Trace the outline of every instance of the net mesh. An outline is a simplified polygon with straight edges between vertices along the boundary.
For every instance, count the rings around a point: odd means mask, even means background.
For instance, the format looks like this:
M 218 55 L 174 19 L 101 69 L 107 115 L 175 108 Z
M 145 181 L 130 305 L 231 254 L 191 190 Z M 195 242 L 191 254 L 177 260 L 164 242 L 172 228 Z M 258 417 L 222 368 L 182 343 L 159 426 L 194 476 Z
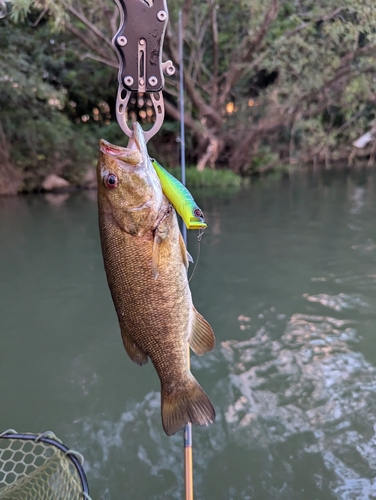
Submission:
M 66 453 L 54 445 L 41 441 L 6 438 L 0 440 L 0 500 L 76 500 L 89 497 L 83 493 L 82 482 L 75 465 Z

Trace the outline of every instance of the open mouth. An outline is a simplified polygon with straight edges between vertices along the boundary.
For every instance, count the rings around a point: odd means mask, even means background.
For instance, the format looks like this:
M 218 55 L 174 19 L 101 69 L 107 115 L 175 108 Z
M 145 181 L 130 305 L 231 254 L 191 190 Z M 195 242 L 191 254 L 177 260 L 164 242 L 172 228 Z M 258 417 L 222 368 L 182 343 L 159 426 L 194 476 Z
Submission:
M 120 156 L 129 153 L 130 149 L 119 146 L 116 146 L 103 139 L 101 139 L 100 144 L 100 150 L 105 154 L 107 154 L 113 156 Z
M 136 145 L 136 147 L 129 148 L 125 148 L 121 146 L 117 146 L 112 144 L 108 142 L 101 138 L 100 145 L 100 151 L 104 154 L 112 157 L 116 159 L 116 160 L 120 160 L 132 166 L 135 166 L 140 164 L 142 160 L 142 156 Z

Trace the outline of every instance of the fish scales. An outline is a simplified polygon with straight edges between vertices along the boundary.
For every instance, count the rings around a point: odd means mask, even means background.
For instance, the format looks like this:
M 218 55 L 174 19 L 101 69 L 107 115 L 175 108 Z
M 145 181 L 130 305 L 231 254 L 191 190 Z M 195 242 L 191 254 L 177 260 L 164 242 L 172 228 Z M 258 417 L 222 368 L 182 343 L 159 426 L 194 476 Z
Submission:
M 179 229 L 175 211 L 162 192 L 161 185 L 150 161 L 141 127 L 135 123 L 134 136 L 127 148 L 121 148 L 102 141 L 98 169 L 98 191 L 99 223 L 104 263 L 109 286 L 117 314 L 125 349 L 133 361 L 141 365 L 150 357 L 161 382 L 161 407 L 163 428 L 168 435 L 173 434 L 190 422 L 199 425 L 207 425 L 213 422 L 215 417 L 214 409 L 203 390 L 187 367 L 187 340 L 195 352 L 200 355 L 214 347 L 214 335 L 210 326 L 194 308 L 187 278 L 188 256 Z
M 150 266 L 152 255 L 153 242 L 145 238 L 140 240 L 120 230 L 115 226 L 108 231 L 109 225 L 105 223 L 102 230 L 104 245 L 104 253 L 108 254 L 105 264 L 114 303 L 120 317 L 121 326 L 132 334 L 132 338 L 139 348 L 151 358 L 161 379 L 169 379 L 171 368 L 175 373 L 185 371 L 187 334 L 189 330 L 191 302 L 189 289 L 187 285 L 186 272 L 183 264 L 178 268 L 172 268 L 160 272 L 157 280 L 154 280 Z M 168 241 L 169 248 L 164 248 L 166 256 L 181 260 L 181 255 L 175 255 L 177 249 L 180 254 L 180 248 Z M 172 329 L 178 339 L 172 345 L 167 334 Z M 150 327 L 160 335 L 149 336 Z M 156 343 L 160 346 L 161 350 L 155 349 Z M 158 302 L 158 310 L 154 307 Z M 133 272 L 137 273 L 136 280 Z M 181 362 L 182 356 L 185 362 Z M 147 294 L 142 292 L 148 290 Z

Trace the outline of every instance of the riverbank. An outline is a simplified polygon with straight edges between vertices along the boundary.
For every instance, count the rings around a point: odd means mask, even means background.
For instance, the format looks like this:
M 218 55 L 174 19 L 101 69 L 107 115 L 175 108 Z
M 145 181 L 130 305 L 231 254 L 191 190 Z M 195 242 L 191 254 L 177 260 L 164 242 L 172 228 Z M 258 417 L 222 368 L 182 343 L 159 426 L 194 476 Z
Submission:
M 41 180 L 37 188 L 31 189 L 24 189 L 20 186 L 19 188 L 13 184 L 8 184 L 9 190 L 5 182 L 0 191 L 0 196 L 23 194 L 35 192 L 67 192 L 79 189 L 96 189 L 97 183 L 96 176 L 96 172 L 93 168 L 88 170 L 81 180 L 77 182 L 70 182 L 63 177 L 55 174 L 51 174 Z M 189 188 L 220 188 L 239 187 L 249 183 L 249 179 L 245 179 L 229 170 L 216 170 L 207 168 L 200 172 L 194 167 L 188 167 L 186 170 L 186 183 Z M 168 169 L 170 173 L 181 181 L 181 169 L 177 166 L 176 168 Z
M 186 184 L 189 189 L 204 188 L 218 188 L 222 189 L 243 187 L 251 183 L 252 179 L 272 178 L 276 179 L 296 170 L 321 170 L 326 171 L 330 170 L 337 171 L 348 169 L 355 170 L 368 169 L 374 166 L 373 156 L 368 155 L 364 156 L 354 156 L 351 162 L 336 161 L 326 164 L 322 162 L 302 164 L 275 164 L 265 166 L 243 177 L 227 169 L 216 169 L 206 168 L 202 171 L 198 171 L 195 165 L 186 168 Z M 23 188 L 21 184 L 16 185 L 17 179 L 11 171 L 7 171 L 7 176 L 0 175 L 0 197 L 34 193 L 63 193 L 81 190 L 92 190 L 97 188 L 96 169 L 91 167 L 81 179 L 69 180 L 62 176 L 51 174 L 40 180 L 36 187 L 32 189 Z M 174 176 L 181 181 L 181 167 L 166 168 Z M 0 174 L 2 173 L 1 168 L 0 164 Z

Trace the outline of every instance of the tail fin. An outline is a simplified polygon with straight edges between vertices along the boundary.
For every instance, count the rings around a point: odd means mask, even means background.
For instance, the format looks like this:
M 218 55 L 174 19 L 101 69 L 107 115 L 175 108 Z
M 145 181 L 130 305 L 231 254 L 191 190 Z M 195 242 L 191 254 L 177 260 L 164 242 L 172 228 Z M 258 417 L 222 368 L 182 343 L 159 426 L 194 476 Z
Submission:
M 162 402 L 161 412 L 162 410 L 162 425 L 167 435 L 172 435 L 179 431 L 189 422 L 201 426 L 208 425 L 214 422 L 215 418 L 215 411 L 209 399 L 195 378 L 190 374 L 189 378 L 179 389 L 175 388 L 171 392 L 162 386 L 161 396 Z

